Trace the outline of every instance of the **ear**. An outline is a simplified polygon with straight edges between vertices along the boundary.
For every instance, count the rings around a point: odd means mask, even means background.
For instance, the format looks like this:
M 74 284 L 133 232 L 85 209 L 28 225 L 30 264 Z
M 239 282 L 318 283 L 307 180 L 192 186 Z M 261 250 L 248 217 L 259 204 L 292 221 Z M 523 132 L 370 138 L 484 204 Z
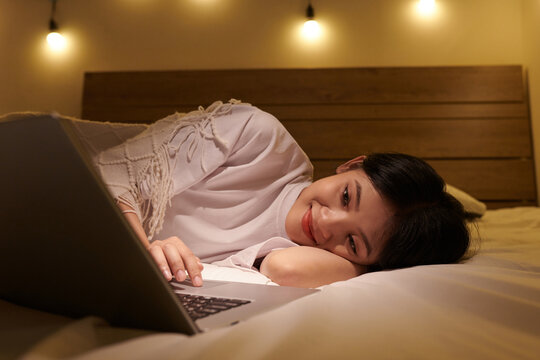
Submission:
M 362 163 L 366 157 L 367 156 L 363 155 L 361 156 L 360 156 L 350 160 L 343 164 L 337 167 L 336 172 L 338 174 L 354 169 L 358 167 L 358 165 Z

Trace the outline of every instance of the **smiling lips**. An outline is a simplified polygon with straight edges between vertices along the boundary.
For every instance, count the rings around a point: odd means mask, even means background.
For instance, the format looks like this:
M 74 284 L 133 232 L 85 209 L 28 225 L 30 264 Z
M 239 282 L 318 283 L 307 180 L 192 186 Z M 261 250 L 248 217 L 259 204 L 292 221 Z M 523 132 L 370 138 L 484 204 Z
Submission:
M 313 235 L 311 230 L 312 226 L 312 211 L 311 206 L 306 212 L 302 218 L 301 224 L 302 226 L 303 231 L 310 240 L 315 244 L 316 244 L 316 242 Z

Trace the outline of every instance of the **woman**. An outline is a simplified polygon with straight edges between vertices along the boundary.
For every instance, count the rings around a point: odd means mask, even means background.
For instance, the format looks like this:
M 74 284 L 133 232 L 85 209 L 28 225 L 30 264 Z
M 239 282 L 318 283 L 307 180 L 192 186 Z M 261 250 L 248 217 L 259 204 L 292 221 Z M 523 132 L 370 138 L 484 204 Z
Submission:
M 458 260 L 467 249 L 469 240 L 462 206 L 444 191 L 444 182 L 425 162 L 411 156 L 395 154 L 376 154 L 355 158 L 340 166 L 334 176 L 311 183 L 312 166 L 306 155 L 275 117 L 248 104 L 216 102 L 209 107 L 184 115 L 174 114 L 153 124 L 140 134 L 119 145 L 98 154 L 97 163 L 103 177 L 123 213 L 168 280 L 185 280 L 187 272 L 195 285 L 202 285 L 200 260 L 251 267 L 260 262 L 260 271 L 278 284 L 313 287 L 356 276 L 373 268 L 390 268 Z

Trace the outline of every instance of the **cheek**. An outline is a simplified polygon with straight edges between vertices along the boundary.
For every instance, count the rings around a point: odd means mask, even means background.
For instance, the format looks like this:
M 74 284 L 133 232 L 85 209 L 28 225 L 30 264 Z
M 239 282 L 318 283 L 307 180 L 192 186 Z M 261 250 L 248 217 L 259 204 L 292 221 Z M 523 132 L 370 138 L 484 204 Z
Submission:
M 310 204 L 314 201 L 325 204 L 329 202 L 333 199 L 339 197 L 339 186 L 332 182 L 327 180 L 331 178 L 325 178 L 312 184 L 304 190 L 301 194 L 299 198 L 301 198 L 305 204 Z
M 301 245 L 300 240 L 301 242 L 303 232 L 301 222 L 305 212 L 307 209 L 306 201 L 301 194 L 295 202 L 287 215 L 286 220 L 285 227 L 287 235 L 292 241 Z

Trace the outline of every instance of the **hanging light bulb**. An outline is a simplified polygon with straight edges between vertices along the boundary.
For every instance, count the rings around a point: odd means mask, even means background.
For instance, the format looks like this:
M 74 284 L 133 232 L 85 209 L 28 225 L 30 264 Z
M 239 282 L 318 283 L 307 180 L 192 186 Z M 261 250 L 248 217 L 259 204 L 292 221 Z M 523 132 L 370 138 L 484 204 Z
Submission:
M 433 15 L 436 11 L 437 6 L 435 0 L 419 0 L 417 4 L 417 11 L 422 15 L 426 16 Z
M 304 36 L 309 39 L 313 39 L 317 38 L 321 35 L 321 31 L 320 27 L 318 23 L 314 18 L 314 10 L 309 0 L 308 5 L 306 12 L 306 17 L 307 19 L 304 24 L 302 32 Z
M 60 51 L 66 48 L 66 41 L 63 35 L 58 32 L 58 26 L 54 18 L 55 13 L 56 9 L 56 0 L 51 0 L 52 6 L 51 10 L 51 14 L 49 22 L 49 33 L 47 36 L 47 41 L 51 49 L 56 51 Z

